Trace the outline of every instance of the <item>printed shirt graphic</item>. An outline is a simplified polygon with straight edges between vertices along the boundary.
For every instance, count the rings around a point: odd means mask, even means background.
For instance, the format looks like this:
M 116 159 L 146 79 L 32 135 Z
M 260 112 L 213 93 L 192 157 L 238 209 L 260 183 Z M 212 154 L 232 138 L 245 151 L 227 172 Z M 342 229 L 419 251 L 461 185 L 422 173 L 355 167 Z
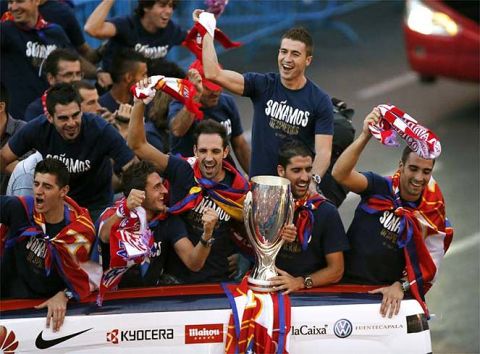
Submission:
M 371 284 L 390 284 L 400 279 L 405 266 L 404 251 L 397 246 L 400 219 L 388 211 L 386 211 L 378 215 L 367 214 L 359 205 L 355 211 L 355 215 L 347 234 L 351 247 L 351 249 L 345 253 L 345 269 L 344 282 L 349 282 Z M 362 173 L 368 178 L 368 188 L 360 195 L 363 199 L 375 194 L 389 194 L 389 186 L 384 178 L 372 172 Z
M 252 157 L 250 169 L 250 176 L 263 175 L 277 175 L 277 159 L 278 149 L 282 141 L 288 138 L 298 139 L 305 143 L 311 150 L 315 152 L 315 134 L 333 135 L 333 113 L 332 106 L 329 96 L 311 81 L 307 79 L 306 85 L 298 90 L 290 90 L 282 85 L 279 74 L 273 73 L 264 74 L 254 73 L 244 73 L 245 85 L 243 96 L 250 97 L 254 106 L 254 114 L 252 130 Z
M 133 153 L 127 146 L 125 141 L 113 127 L 100 117 L 87 113 L 83 113 L 81 131 L 79 137 L 73 142 L 66 142 L 58 133 L 53 125 L 43 115 L 31 121 L 17 134 L 9 142 L 9 146 L 15 155 L 20 156 L 33 148 L 40 152 L 44 158 L 52 157 L 65 163 L 71 175 L 70 180 L 70 190 L 69 195 L 82 206 L 88 207 L 110 203 L 113 196 L 111 184 L 112 170 L 111 158 L 115 161 L 116 167 L 121 168 L 134 157 Z
M 172 47 L 180 44 L 185 39 L 187 32 L 183 30 L 171 20 L 169 22 L 166 28 L 162 29 L 158 29 L 155 33 L 150 33 L 145 30 L 141 24 L 140 19 L 137 15 L 123 17 L 118 17 L 108 21 L 115 25 L 117 34 L 109 40 L 103 60 L 103 68 L 108 70 L 112 62 L 114 54 L 119 50 L 126 47 L 133 49 L 138 52 L 142 53 L 145 57 L 151 59 L 164 58 Z
M 46 58 L 50 52 L 57 48 L 73 48 L 63 29 L 58 25 L 50 23 L 42 29 L 36 30 L 21 30 L 15 25 L 13 21 L 8 21 L 0 23 L 0 42 L 2 57 L 2 62 L 0 75 L 1 81 L 9 90 L 9 112 L 14 117 L 18 119 L 23 119 L 23 115 L 27 106 L 34 100 L 43 94 L 48 85 L 44 76 L 39 75 L 40 68 Z
M 210 118 L 222 124 L 226 128 L 229 139 L 236 137 L 242 134 L 243 130 L 238 109 L 232 96 L 222 93 L 220 96 L 217 106 L 209 108 L 200 108 L 204 113 L 204 118 Z M 190 128 L 183 137 L 175 137 L 170 131 L 170 149 L 173 154 L 180 154 L 185 157 L 193 156 L 193 147 L 194 145 L 193 132 L 198 122 L 194 121 Z M 170 124 L 173 117 L 185 106 L 178 101 L 173 100 L 169 106 L 168 119 Z

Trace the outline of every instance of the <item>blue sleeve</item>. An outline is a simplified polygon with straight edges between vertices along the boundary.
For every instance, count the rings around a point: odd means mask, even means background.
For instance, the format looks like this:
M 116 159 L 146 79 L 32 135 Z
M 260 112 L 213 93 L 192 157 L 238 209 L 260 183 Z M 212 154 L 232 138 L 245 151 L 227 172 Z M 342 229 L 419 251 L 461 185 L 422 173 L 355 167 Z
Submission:
M 134 158 L 134 154 L 131 149 L 127 146 L 126 142 L 120 134 L 109 124 L 107 124 L 104 129 L 101 140 L 100 141 L 109 147 L 108 156 L 114 160 L 115 164 L 115 170 L 119 170 Z
M 169 158 L 167 167 L 165 171 L 165 177 L 170 183 L 170 205 L 174 204 L 180 200 L 188 194 L 191 187 L 194 183 L 194 177 L 193 170 L 188 162 L 178 157 L 170 155 Z
M 145 130 L 147 142 L 151 144 L 153 146 L 158 150 L 163 152 L 166 153 L 166 147 L 164 146 L 164 142 L 160 134 L 155 126 L 153 122 L 149 121 L 145 123 Z
M 181 27 L 176 24 L 172 22 L 171 22 L 174 28 L 174 32 L 172 37 L 172 41 L 174 45 L 180 45 L 185 39 L 187 35 L 187 31 L 183 30 Z
M 383 195 L 391 193 L 390 192 L 389 184 L 386 178 L 379 175 L 373 172 L 361 172 L 367 179 L 368 185 L 366 189 L 360 194 L 362 198 L 364 198 L 375 194 L 379 194 Z
M 178 241 L 183 238 L 188 237 L 188 233 L 184 222 L 178 215 L 170 215 L 168 219 L 167 233 L 170 243 L 173 245 Z
M 325 255 L 336 252 L 345 251 L 349 249 L 349 243 L 345 233 L 345 230 L 339 214 L 337 208 L 328 202 L 324 202 L 319 208 L 318 215 L 321 215 L 321 220 L 319 220 L 318 224 L 323 230 L 322 237 L 323 243 L 323 247 Z M 317 224 L 317 220 L 315 220 L 315 224 Z
M 334 128 L 333 107 L 331 100 L 329 96 L 325 94 L 320 102 L 318 102 L 317 108 L 315 113 L 316 115 L 315 120 L 316 118 L 315 125 L 315 134 L 333 135 Z
M 39 131 L 38 120 L 31 121 L 27 124 L 9 139 L 8 144 L 12 152 L 18 157 L 23 155 L 32 149 L 38 149 L 36 143 L 38 139 L 37 135 Z
M 33 100 L 27 107 L 24 115 L 24 119 L 27 123 L 28 122 L 32 120 L 42 114 L 43 114 L 43 108 L 40 100 L 40 105 L 38 101 L 39 100 Z
M 244 91 L 242 95 L 246 97 L 250 97 L 252 98 L 260 95 L 264 92 L 267 85 L 267 75 L 263 74 L 251 72 L 243 73 L 244 81 Z
M 66 26 L 65 31 L 73 46 L 78 47 L 85 43 L 85 38 L 82 29 L 71 8 L 67 5 L 64 5 L 64 11 L 63 16 L 66 16 Z
M 226 98 L 231 115 L 230 115 L 232 127 L 232 131 L 231 134 L 232 138 L 236 137 L 242 134 L 243 132 L 243 127 L 242 127 L 240 115 L 236 104 L 233 98 L 229 96 L 226 97 Z
M 168 118 L 168 124 L 170 128 L 171 119 L 172 120 L 184 106 L 181 102 L 176 100 L 172 100 L 169 104 L 168 113 L 167 120 Z
M 20 201 L 17 197 L 13 196 L 6 196 L 2 195 L 0 198 L 0 222 L 10 228 L 10 227 L 15 228 L 15 222 L 19 220 L 19 215 L 25 215 L 25 211 Z
M 126 43 L 129 35 L 130 27 L 129 18 L 124 16 L 122 17 L 118 17 L 111 19 L 107 20 L 115 26 L 116 30 L 116 33 L 114 37 L 124 39 L 122 40 Z

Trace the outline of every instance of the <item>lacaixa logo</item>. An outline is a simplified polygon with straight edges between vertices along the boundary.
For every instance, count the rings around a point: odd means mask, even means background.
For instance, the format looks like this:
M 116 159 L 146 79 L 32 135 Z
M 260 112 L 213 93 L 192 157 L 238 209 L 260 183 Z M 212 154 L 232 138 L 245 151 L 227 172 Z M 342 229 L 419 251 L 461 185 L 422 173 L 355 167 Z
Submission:
M 223 343 L 223 324 L 199 324 L 197 325 L 185 325 L 185 344 L 206 343 Z
M 4 354 L 14 354 L 19 344 L 13 331 L 9 331 L 5 326 L 0 326 L 0 351 L 1 349 Z

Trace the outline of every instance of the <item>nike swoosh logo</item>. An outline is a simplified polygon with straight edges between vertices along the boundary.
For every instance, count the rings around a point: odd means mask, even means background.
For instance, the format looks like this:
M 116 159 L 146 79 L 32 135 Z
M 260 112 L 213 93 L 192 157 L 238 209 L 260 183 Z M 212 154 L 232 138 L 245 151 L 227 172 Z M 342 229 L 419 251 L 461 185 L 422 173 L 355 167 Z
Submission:
M 36 339 L 35 344 L 38 349 L 47 349 L 58 344 L 84 333 L 94 328 L 91 328 L 75 333 L 63 337 L 55 338 L 57 339 L 46 340 L 42 338 L 43 331 L 41 331 L 38 335 Z

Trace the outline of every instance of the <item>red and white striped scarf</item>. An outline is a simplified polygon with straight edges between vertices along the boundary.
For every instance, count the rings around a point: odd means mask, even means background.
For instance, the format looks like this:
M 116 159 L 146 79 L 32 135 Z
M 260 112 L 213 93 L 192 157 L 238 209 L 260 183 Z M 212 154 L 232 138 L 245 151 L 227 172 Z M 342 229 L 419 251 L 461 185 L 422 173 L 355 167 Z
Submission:
M 399 146 L 396 140 L 397 134 L 403 139 L 409 147 L 421 157 L 425 159 L 436 159 L 441 153 L 441 145 L 437 136 L 429 129 L 421 125 L 409 115 L 395 106 L 382 104 L 377 106 L 380 110 L 382 117 L 377 124 L 371 124 L 369 127 L 371 134 L 384 145 L 393 146 Z

